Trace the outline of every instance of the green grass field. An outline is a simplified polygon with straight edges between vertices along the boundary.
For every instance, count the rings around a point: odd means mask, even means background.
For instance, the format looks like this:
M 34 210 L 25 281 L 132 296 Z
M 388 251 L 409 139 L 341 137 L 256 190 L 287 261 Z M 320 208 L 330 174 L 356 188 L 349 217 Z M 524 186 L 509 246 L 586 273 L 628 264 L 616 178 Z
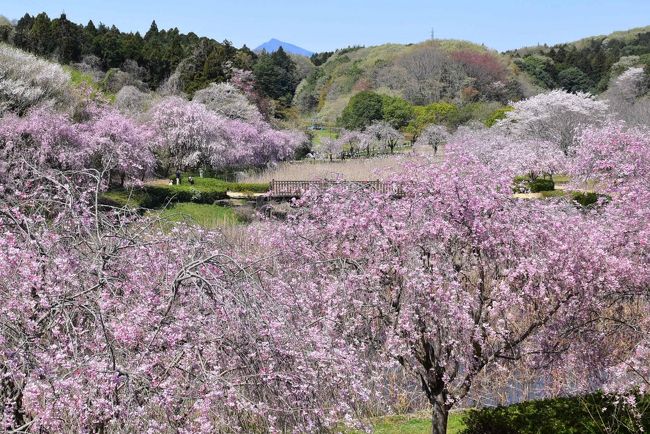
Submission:
M 329 138 L 336 139 L 338 136 L 338 132 L 334 130 L 328 129 L 324 129 L 322 130 L 313 130 L 311 131 L 312 137 L 312 144 L 315 145 L 319 145 L 321 141 L 322 138 Z
M 227 191 L 243 193 L 262 193 L 268 191 L 269 185 L 265 183 L 235 183 L 212 178 L 196 178 L 194 186 L 188 183 L 186 176 L 180 185 L 168 185 L 164 179 L 148 184 L 144 188 L 134 189 L 113 189 L 103 194 L 103 201 L 108 205 L 133 208 L 149 208 L 153 214 L 173 222 L 179 222 L 184 221 L 210 229 L 234 225 L 242 223 L 242 219 L 232 208 L 213 204 L 214 200 L 224 198 Z
M 419 412 L 412 414 L 387 416 L 374 419 L 373 422 L 374 434 L 429 434 L 431 431 L 431 425 L 430 414 L 426 412 Z M 462 421 L 463 412 L 452 412 L 449 417 L 447 434 L 459 434 L 465 427 Z M 360 434 L 354 430 L 353 434 Z
M 156 184 L 156 187 L 166 188 L 173 192 L 186 191 L 190 191 L 194 190 L 204 192 L 223 192 L 228 191 L 250 193 L 264 193 L 268 191 L 269 185 L 265 183 L 241 183 L 225 181 L 220 179 L 212 178 L 206 178 L 194 177 L 195 183 L 193 186 L 187 180 L 187 176 L 183 176 L 181 185 L 166 185 L 164 181 Z
M 103 199 L 112 205 L 133 208 L 140 207 L 146 198 L 146 192 L 140 190 L 114 189 L 106 192 L 102 195 Z
M 269 187 L 269 183 L 235 183 L 213 178 L 196 178 L 194 186 L 188 183 L 185 177 L 182 184 L 178 185 L 168 185 L 166 180 L 160 180 L 154 183 L 147 184 L 144 188 L 136 189 L 125 189 L 115 188 L 103 194 L 103 198 L 112 205 L 134 207 L 141 207 L 146 205 L 153 194 L 170 197 L 184 193 L 184 196 L 197 196 L 203 193 L 215 193 L 224 194 L 228 191 L 232 192 L 249 193 L 264 193 L 268 191 Z
M 418 413 L 414 415 L 392 416 L 384 418 L 374 425 L 376 434 L 429 434 L 431 431 L 431 422 L 429 416 L 424 413 Z M 464 427 L 461 417 L 463 413 L 452 413 L 449 418 L 447 434 L 459 434 Z
M 204 228 L 209 229 L 221 228 L 242 223 L 239 217 L 232 208 L 215 205 L 188 203 L 177 203 L 171 207 L 163 210 L 156 210 L 151 212 L 169 221 L 174 222 L 185 222 L 198 225 Z

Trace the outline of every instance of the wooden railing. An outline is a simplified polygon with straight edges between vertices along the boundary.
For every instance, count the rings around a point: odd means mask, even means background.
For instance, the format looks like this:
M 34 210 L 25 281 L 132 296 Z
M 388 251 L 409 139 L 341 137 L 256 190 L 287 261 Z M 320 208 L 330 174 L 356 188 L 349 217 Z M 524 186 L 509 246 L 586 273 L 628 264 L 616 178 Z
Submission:
M 272 197 L 300 197 L 305 190 L 314 189 L 319 189 L 323 190 L 337 185 L 366 190 L 379 193 L 399 195 L 403 193 L 400 183 L 377 181 L 285 181 L 271 180 L 269 194 Z

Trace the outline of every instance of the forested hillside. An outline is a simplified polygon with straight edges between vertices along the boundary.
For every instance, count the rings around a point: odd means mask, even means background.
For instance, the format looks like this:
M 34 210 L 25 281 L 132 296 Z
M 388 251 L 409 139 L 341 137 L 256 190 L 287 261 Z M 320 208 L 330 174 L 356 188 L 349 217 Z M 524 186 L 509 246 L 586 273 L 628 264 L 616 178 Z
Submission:
M 161 31 L 154 20 L 144 36 L 137 32 L 122 32 L 117 27 L 103 24 L 96 25 L 92 20 L 85 25 L 73 23 L 63 13 L 59 18 L 51 19 L 44 12 L 34 16 L 27 14 L 14 23 L 6 19 L 0 20 L 0 40 L 37 55 L 71 66 L 78 71 L 89 75 L 108 93 L 118 93 L 124 86 L 133 86 L 141 91 L 160 90 L 166 93 L 184 93 L 190 95 L 212 83 L 221 83 L 230 79 L 234 69 L 254 71 L 258 89 L 263 96 L 272 100 L 278 100 L 280 110 L 288 106 L 301 76 L 293 60 L 281 49 L 271 54 L 264 53 L 256 54 L 247 47 L 236 48 L 227 40 L 220 42 L 191 33 L 183 34 L 176 28 Z
M 364 90 L 401 98 L 413 106 L 425 106 L 442 101 L 453 104 L 467 112 L 460 117 L 460 121 L 474 120 L 487 121 L 489 116 L 505 104 L 547 90 L 559 88 L 572 92 L 588 92 L 596 94 L 606 91 L 610 81 L 631 67 L 650 65 L 650 28 L 645 27 L 548 47 L 544 46 L 524 48 L 500 54 L 483 46 L 466 42 L 439 40 L 407 45 L 389 44 L 373 47 L 353 47 L 314 55 L 311 60 L 318 67 L 300 84 L 293 102 L 301 112 L 316 114 L 320 122 L 330 124 L 339 119 L 352 96 Z
M 271 53 L 255 53 L 247 47 L 236 48 L 228 41 L 219 42 L 193 33 L 183 34 L 177 28 L 162 30 L 153 22 L 145 34 L 121 31 L 116 27 L 90 21 L 85 25 L 71 22 L 64 14 L 54 20 L 43 13 L 34 16 L 27 14 L 15 22 L 0 20 L 0 40 L 35 54 L 61 63 L 90 76 L 105 93 L 116 94 L 127 85 L 144 92 L 157 90 L 165 94 L 185 94 L 189 96 L 213 83 L 220 83 L 230 80 L 234 69 L 253 72 L 259 107 L 266 116 L 351 127 L 341 116 L 353 95 L 366 91 L 393 98 L 392 102 L 408 112 L 421 111 L 432 104 L 452 104 L 455 112 L 444 120 L 451 127 L 474 120 L 489 124 L 507 104 L 549 89 L 562 88 L 571 92 L 603 93 L 612 80 L 630 67 L 650 65 L 650 28 L 640 28 L 553 46 L 528 47 L 501 54 L 484 46 L 464 41 L 438 40 L 406 45 L 388 44 L 372 47 L 349 47 L 330 52 L 316 53 L 309 58 L 287 54 L 281 49 Z M 396 127 L 405 127 L 418 115 L 406 113 L 406 121 L 392 122 L 391 118 L 381 117 Z
M 548 46 L 529 47 L 506 53 L 512 56 L 516 65 L 522 70 L 529 74 L 535 83 L 545 89 L 562 88 L 566 90 L 599 93 L 606 90 L 611 79 L 632 67 L 650 67 L 650 26 L 613 33 L 607 36 L 599 36 L 587 38 L 571 43 Z
M 374 91 L 381 94 L 399 97 L 414 105 L 423 106 L 443 100 L 456 103 L 492 102 L 505 103 L 510 100 L 516 100 L 534 92 L 525 75 L 519 73 L 508 58 L 483 46 L 467 42 L 435 40 L 411 45 L 388 44 L 375 47 L 352 47 L 322 56 L 313 56 L 314 63 L 322 63 L 300 86 L 296 93 L 295 104 L 302 112 L 319 112 L 322 121 L 329 123 L 339 117 L 353 94 L 363 91 Z

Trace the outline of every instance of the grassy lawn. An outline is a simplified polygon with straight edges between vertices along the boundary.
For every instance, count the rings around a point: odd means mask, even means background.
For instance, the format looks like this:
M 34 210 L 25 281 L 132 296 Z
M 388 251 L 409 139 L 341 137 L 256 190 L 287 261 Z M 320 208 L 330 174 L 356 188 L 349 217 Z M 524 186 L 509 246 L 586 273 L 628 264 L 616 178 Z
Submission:
M 146 194 L 144 191 L 137 189 L 132 190 L 120 189 L 115 189 L 105 192 L 101 197 L 114 205 L 132 208 L 140 207 L 146 198 Z
M 431 431 L 431 426 L 430 415 L 425 412 L 420 412 L 414 414 L 389 416 L 377 418 L 373 424 L 375 434 L 429 434 Z M 447 432 L 449 434 L 459 434 L 465 427 L 462 421 L 462 412 L 455 412 L 450 414 Z
M 559 175 L 557 174 L 552 176 L 553 181 L 557 184 L 565 184 L 569 182 L 570 181 L 570 177 L 567 175 Z
M 238 224 L 241 222 L 239 216 L 234 212 L 232 208 L 206 204 L 184 203 L 177 203 L 171 207 L 163 210 L 157 210 L 152 212 L 167 220 L 174 222 L 187 222 L 191 224 L 195 224 L 207 229 L 221 228 Z
M 183 176 L 181 185 L 168 185 L 168 180 L 162 180 L 155 182 L 155 186 L 169 189 L 171 192 L 190 191 L 194 190 L 202 192 L 219 192 L 232 191 L 239 192 L 264 193 L 268 191 L 269 187 L 268 183 L 239 183 L 226 181 L 214 178 L 204 178 L 194 177 L 195 183 L 194 185 L 189 184 L 186 176 Z
M 114 205 L 121 206 L 138 207 L 159 208 L 165 205 L 168 198 L 175 198 L 175 201 L 182 202 L 211 203 L 215 200 L 225 198 L 227 191 L 245 193 L 264 193 L 268 191 L 269 183 L 236 183 L 213 178 L 195 178 L 195 185 L 187 183 L 187 178 L 183 178 L 183 183 L 179 185 L 168 185 L 168 180 L 163 179 L 151 182 L 141 189 L 132 189 L 134 190 L 116 188 L 104 193 L 103 198 L 108 202 Z
M 336 131 L 329 129 L 325 129 L 321 130 L 314 130 L 310 131 L 313 136 L 312 137 L 312 144 L 315 145 L 319 145 L 321 141 L 322 138 L 329 138 L 336 139 L 338 134 L 337 131 Z
M 124 206 L 132 208 L 145 208 L 152 209 L 151 213 L 172 222 L 188 222 L 208 229 L 221 228 L 243 223 L 242 217 L 231 208 L 212 204 L 217 200 L 225 198 L 227 191 L 245 193 L 263 193 L 268 191 L 269 187 L 268 183 L 235 183 L 213 178 L 195 178 L 195 185 L 187 183 L 187 177 L 183 177 L 183 183 L 179 185 L 168 185 L 168 180 L 163 179 L 151 182 L 142 188 L 129 190 L 116 188 L 104 193 L 103 202 L 115 206 Z
M 217 200 L 226 198 L 226 191 L 248 193 L 267 192 L 269 187 L 268 183 L 234 183 L 212 178 L 195 178 L 195 185 L 190 185 L 184 177 L 182 185 L 168 185 L 168 181 L 163 179 L 152 182 L 142 188 L 130 190 L 115 188 L 103 194 L 103 201 L 109 205 L 136 208 L 152 209 L 151 213 L 173 222 L 187 222 L 211 229 L 235 225 L 243 222 L 242 218 L 231 208 L 212 204 Z
M 546 191 L 540 192 L 542 198 L 561 197 L 570 195 L 569 194 L 569 192 L 564 190 L 553 190 L 551 191 Z

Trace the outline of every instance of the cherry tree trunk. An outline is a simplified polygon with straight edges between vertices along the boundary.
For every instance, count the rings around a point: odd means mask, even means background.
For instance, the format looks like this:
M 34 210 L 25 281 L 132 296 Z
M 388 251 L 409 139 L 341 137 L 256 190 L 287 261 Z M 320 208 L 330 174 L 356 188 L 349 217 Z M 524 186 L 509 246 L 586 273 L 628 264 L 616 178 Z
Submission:
M 432 400 L 432 434 L 446 434 L 449 414 L 449 410 L 446 404 L 443 396 L 437 396 Z

